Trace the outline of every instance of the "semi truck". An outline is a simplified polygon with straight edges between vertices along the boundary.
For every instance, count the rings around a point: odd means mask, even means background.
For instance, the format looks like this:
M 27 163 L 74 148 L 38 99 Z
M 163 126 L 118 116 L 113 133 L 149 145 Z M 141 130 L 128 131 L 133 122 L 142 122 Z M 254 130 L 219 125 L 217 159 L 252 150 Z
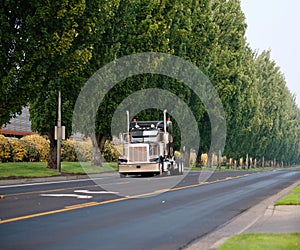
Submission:
M 182 161 L 174 159 L 174 147 L 172 131 L 172 123 L 169 118 L 167 121 L 167 110 L 164 110 L 164 116 L 163 121 L 138 121 L 134 119 L 130 122 L 128 110 L 127 112 L 127 132 L 120 135 L 123 146 L 123 155 L 118 158 L 118 171 L 121 178 L 131 175 L 151 176 L 158 175 L 178 175 L 183 174 L 184 171 Z

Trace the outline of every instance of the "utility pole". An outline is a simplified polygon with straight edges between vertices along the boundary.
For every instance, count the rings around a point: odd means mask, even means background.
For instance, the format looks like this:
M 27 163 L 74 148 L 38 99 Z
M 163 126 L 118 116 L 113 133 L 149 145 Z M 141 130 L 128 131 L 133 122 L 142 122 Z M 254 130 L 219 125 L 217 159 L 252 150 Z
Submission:
M 62 135 L 61 118 L 61 90 L 59 90 L 58 101 L 58 112 L 57 129 L 57 171 L 60 172 L 61 172 L 61 145 Z

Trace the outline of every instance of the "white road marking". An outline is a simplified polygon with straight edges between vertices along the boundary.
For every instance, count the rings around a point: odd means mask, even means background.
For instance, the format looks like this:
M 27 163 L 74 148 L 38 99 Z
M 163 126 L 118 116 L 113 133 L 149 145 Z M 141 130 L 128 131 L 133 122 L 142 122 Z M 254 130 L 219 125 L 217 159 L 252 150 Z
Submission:
M 102 191 L 97 191 L 81 190 L 74 190 L 75 193 L 79 193 L 90 194 L 118 194 L 119 192 Z
M 72 197 L 80 199 L 90 199 L 94 197 L 92 196 L 85 195 L 69 194 L 40 194 L 40 196 L 47 197 Z

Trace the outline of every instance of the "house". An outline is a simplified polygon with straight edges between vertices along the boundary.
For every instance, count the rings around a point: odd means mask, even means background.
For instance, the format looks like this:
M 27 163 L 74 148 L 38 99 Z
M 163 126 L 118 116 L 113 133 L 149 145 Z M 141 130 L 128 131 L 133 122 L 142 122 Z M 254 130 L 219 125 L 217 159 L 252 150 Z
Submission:
M 12 118 L 9 122 L 8 124 L 4 125 L 0 128 L 0 134 L 1 134 L 8 137 L 19 137 L 17 138 L 36 133 L 31 131 L 31 125 L 29 113 L 29 107 L 24 107 L 21 114 L 16 116 L 16 118 Z

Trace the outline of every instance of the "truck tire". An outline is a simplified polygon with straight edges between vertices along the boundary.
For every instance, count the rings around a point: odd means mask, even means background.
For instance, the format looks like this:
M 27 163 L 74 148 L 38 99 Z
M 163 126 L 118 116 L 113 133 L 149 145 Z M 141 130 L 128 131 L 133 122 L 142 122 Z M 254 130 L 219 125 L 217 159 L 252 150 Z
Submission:
M 120 178 L 125 178 L 127 176 L 124 174 L 120 173 Z
M 184 169 L 183 162 L 180 160 L 176 161 L 176 162 L 178 169 L 178 173 L 179 175 L 183 175 Z
M 171 176 L 178 175 L 180 174 L 178 166 L 175 161 L 175 166 L 172 162 L 171 166 L 170 171 Z

